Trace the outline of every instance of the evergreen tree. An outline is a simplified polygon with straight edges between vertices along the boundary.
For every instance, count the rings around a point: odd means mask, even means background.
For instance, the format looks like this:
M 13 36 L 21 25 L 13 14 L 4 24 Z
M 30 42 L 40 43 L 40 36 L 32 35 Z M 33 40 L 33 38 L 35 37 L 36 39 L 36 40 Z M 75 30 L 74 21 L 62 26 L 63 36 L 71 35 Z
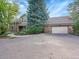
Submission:
M 79 0 L 74 0 L 74 2 L 70 4 L 68 9 L 69 9 L 71 17 L 72 17 L 73 21 L 73 28 L 74 34 L 79 35 Z
M 28 14 L 27 17 L 28 22 L 27 20 L 28 23 L 27 26 L 28 24 L 27 28 L 27 32 L 30 34 L 39 33 L 43 31 L 43 29 L 44 25 L 48 19 L 48 15 L 46 7 L 45 0 L 28 0 L 28 4 L 29 3 L 27 14 Z

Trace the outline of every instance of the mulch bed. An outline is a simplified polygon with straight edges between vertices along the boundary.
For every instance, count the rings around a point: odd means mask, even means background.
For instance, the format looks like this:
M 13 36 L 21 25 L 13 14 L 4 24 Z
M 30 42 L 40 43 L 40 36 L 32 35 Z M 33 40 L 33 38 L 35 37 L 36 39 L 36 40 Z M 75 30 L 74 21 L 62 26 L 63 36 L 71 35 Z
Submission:
M 6 39 L 10 37 L 4 36 L 0 36 L 0 39 Z

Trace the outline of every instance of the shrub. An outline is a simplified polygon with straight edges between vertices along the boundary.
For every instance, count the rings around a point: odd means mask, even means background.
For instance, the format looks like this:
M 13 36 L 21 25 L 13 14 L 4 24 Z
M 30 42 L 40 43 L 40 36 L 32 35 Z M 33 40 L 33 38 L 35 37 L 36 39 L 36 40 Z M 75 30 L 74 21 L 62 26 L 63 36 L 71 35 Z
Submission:
M 26 31 L 23 31 L 15 33 L 17 35 L 26 35 Z
M 43 32 L 43 27 L 37 26 L 33 26 L 35 27 L 31 27 L 26 30 L 26 33 L 29 34 L 37 34 Z
M 79 35 L 79 20 L 76 20 L 76 21 L 73 26 L 74 32 L 75 35 Z
M 28 28 L 27 28 L 20 32 L 15 33 L 21 35 L 34 34 L 38 34 L 43 32 L 43 27 L 39 26 L 32 26 Z

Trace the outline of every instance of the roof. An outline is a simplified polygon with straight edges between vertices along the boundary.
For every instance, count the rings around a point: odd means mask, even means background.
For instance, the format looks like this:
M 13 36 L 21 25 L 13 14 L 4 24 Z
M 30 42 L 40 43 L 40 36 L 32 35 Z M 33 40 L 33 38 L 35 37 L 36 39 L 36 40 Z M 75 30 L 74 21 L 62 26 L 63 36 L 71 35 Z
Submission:
M 23 15 L 19 18 L 14 21 L 17 23 L 27 22 L 27 17 L 25 13 L 24 15 Z
M 48 19 L 47 24 L 48 25 L 54 25 L 52 26 L 58 25 L 56 26 L 61 25 L 72 25 L 73 24 L 73 20 L 68 16 L 65 16 L 61 17 L 52 17 Z

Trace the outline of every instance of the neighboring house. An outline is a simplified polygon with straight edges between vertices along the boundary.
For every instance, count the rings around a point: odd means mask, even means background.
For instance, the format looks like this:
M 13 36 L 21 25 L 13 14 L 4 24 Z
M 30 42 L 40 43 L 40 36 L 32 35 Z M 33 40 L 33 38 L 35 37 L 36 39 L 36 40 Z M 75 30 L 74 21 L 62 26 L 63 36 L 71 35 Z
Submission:
M 72 25 L 73 25 L 73 21 L 70 17 L 66 16 L 62 16 L 64 17 L 53 17 L 49 18 L 46 24 L 45 23 L 44 32 L 47 33 L 67 33 L 65 34 L 73 32 Z M 14 31 L 18 32 L 22 30 L 26 27 L 27 23 L 27 19 L 26 15 L 23 15 L 23 16 L 16 20 L 13 27 L 13 31 Z

